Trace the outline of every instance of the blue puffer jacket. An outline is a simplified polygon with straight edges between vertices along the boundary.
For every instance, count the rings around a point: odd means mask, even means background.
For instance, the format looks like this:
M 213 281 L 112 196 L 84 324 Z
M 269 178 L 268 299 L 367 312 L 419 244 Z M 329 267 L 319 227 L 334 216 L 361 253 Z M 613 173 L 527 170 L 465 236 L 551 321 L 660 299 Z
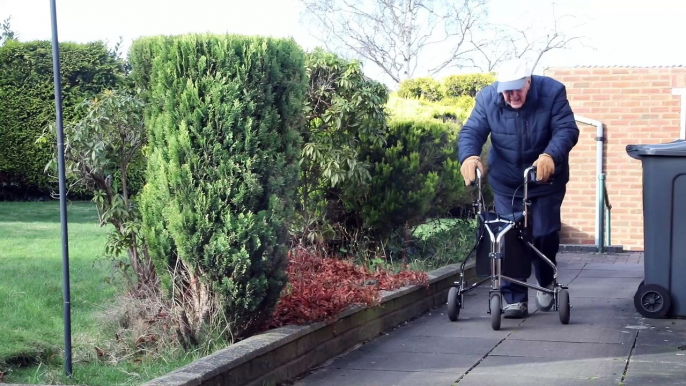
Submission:
M 524 105 L 518 110 L 513 109 L 505 103 L 503 96 L 497 92 L 497 82 L 486 87 L 477 94 L 475 107 L 470 117 L 459 133 L 458 142 L 458 153 L 460 164 L 469 156 L 481 154 L 482 148 L 490 133 L 492 146 L 488 160 L 488 175 L 489 183 L 495 193 L 512 197 L 515 192 L 517 197 L 521 197 L 523 193 L 524 170 L 532 164 L 543 153 L 549 154 L 555 161 L 555 171 L 552 184 L 529 184 L 529 197 L 535 197 L 564 189 L 569 179 L 569 153 L 578 141 L 579 131 L 567 98 L 565 85 L 549 77 L 533 75 L 530 88 Z

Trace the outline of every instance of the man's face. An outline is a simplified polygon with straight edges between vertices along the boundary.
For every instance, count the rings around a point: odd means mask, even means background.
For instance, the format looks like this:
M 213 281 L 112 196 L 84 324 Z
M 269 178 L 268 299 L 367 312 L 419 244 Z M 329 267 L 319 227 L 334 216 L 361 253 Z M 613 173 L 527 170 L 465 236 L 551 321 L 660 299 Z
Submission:
M 517 109 L 521 108 L 525 104 L 527 94 L 530 87 L 530 82 L 532 81 L 528 77 L 527 80 L 522 88 L 518 90 L 504 91 L 503 94 L 505 100 L 507 104 L 511 106 L 512 108 Z

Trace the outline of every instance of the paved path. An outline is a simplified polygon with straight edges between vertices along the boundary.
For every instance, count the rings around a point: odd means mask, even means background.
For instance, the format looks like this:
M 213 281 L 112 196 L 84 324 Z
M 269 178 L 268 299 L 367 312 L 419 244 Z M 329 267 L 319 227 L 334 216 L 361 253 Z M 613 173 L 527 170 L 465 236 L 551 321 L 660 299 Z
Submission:
M 560 282 L 568 284 L 572 306 L 570 323 L 562 326 L 557 312 L 540 312 L 530 301 L 530 316 L 524 320 L 503 319 L 500 331 L 492 331 L 487 311 L 488 287 L 471 292 L 457 322 L 449 322 L 445 305 L 354 350 L 295 382 L 297 386 L 377 385 L 390 386 L 395 385 L 520 386 L 553 385 L 557 386 L 578 385 L 686 385 L 686 320 L 655 320 L 642 318 L 633 307 L 633 295 L 643 276 L 642 256 L 636 254 L 592 255 L 565 253 L 559 255 Z M 536 291 L 530 291 L 531 301 Z

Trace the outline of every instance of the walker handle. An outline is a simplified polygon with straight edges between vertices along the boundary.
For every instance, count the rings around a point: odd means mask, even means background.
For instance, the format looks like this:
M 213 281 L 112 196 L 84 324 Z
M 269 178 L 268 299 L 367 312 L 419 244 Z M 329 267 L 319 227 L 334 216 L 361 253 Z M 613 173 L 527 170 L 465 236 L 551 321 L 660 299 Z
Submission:
M 482 178 L 481 172 L 477 166 L 476 171 L 476 178 L 475 180 L 470 182 L 469 186 L 475 186 L 475 185 L 479 187 L 480 190 L 481 186 L 481 182 Z
M 529 166 L 525 171 L 524 180 L 525 178 L 525 183 L 534 182 L 538 183 L 539 184 L 543 184 L 537 180 L 536 167 L 534 166 Z M 548 185 L 552 185 L 554 178 L 551 177 L 550 176 L 545 184 Z

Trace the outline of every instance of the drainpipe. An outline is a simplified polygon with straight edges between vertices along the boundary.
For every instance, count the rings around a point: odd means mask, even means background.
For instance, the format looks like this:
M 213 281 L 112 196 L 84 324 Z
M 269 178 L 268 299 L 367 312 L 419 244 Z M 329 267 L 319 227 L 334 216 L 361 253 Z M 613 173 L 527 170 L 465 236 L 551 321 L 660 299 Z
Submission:
M 596 212 L 595 235 L 595 241 L 598 253 L 604 252 L 604 217 L 605 207 L 604 199 L 605 177 L 603 170 L 603 153 L 604 131 L 604 127 L 602 122 L 590 119 L 579 115 L 575 115 L 575 120 L 582 123 L 596 127 L 596 136 L 595 138 L 597 146 L 596 157 Z

